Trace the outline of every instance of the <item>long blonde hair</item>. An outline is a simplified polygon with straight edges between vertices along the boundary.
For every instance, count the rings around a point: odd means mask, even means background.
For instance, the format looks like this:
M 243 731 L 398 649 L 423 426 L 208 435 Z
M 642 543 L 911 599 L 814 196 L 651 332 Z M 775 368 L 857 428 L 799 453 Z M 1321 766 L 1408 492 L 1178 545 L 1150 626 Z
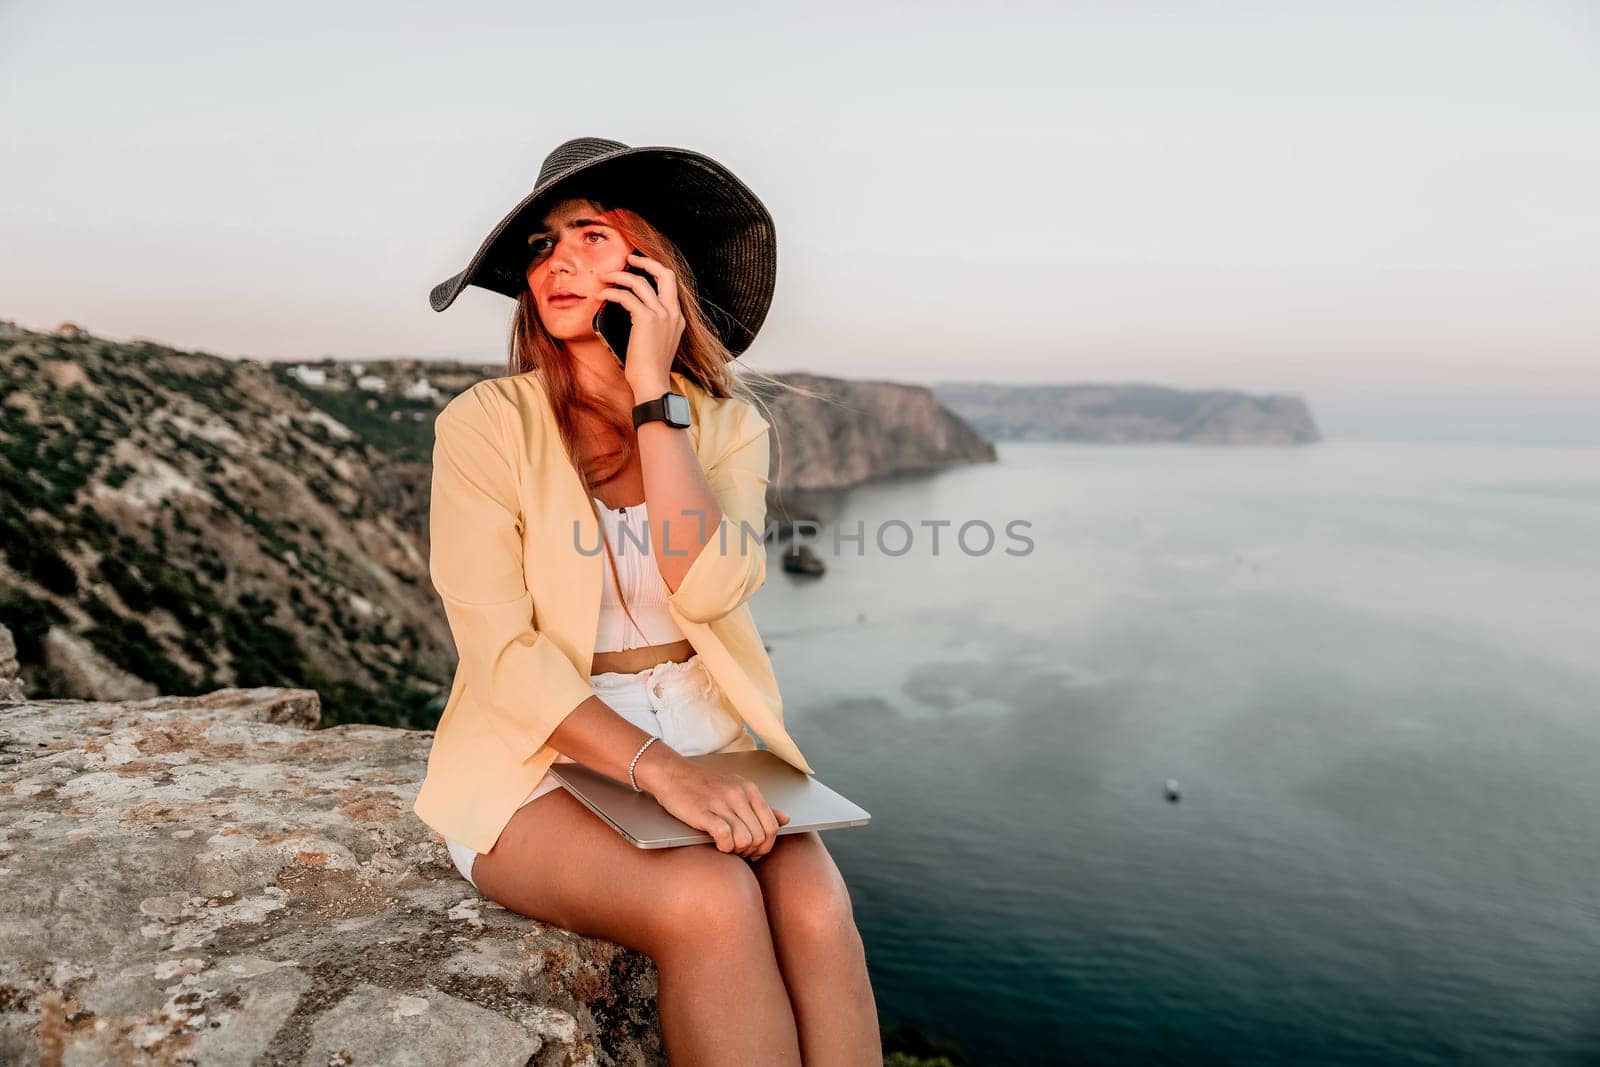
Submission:
M 579 388 L 573 358 L 564 343 L 550 334 L 541 321 L 531 289 L 523 287 L 511 319 L 508 374 L 536 373 L 549 401 L 567 454 L 577 472 L 603 535 L 604 526 L 594 501 L 594 488 L 613 479 L 631 464 L 637 443 L 630 419 L 617 415 Z M 756 407 L 771 425 L 775 451 L 778 444 L 777 426 L 761 394 L 776 395 L 780 390 L 825 399 L 816 393 L 747 367 L 736 374 L 731 368 L 732 356 L 705 316 L 693 272 L 675 243 L 637 212 L 589 199 L 599 217 L 647 256 L 667 265 L 676 275 L 685 328 L 669 369 L 693 381 L 712 397 L 742 399 Z M 617 444 L 616 449 L 584 455 L 578 445 L 579 412 L 586 412 Z M 602 537 L 612 568 L 617 595 L 631 621 L 637 624 L 623 596 L 609 539 Z

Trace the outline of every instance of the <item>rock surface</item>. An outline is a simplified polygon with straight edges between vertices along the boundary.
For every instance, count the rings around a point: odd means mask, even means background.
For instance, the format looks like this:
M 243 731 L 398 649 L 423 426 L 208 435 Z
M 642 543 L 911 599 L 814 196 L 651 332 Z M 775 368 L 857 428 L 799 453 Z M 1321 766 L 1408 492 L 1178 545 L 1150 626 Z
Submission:
M 53 700 L 0 703 L 0 1063 L 405 1064 L 651 1064 L 664 1062 L 655 1010 L 656 969 L 647 956 L 509 913 L 483 898 L 453 870 L 442 841 L 410 813 L 432 734 L 373 726 L 343 726 L 314 731 L 320 708 L 315 691 L 262 688 L 112 703 Z

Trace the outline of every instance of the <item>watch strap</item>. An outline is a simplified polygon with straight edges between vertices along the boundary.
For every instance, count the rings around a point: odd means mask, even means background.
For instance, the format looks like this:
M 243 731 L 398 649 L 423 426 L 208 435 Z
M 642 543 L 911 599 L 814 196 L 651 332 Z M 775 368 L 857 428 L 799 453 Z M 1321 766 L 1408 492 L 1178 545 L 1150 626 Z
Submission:
M 635 429 L 650 421 L 662 421 L 679 428 L 683 428 L 669 419 L 668 410 L 668 401 L 670 397 L 683 395 L 670 390 L 657 398 L 638 404 L 633 408 L 632 421 Z

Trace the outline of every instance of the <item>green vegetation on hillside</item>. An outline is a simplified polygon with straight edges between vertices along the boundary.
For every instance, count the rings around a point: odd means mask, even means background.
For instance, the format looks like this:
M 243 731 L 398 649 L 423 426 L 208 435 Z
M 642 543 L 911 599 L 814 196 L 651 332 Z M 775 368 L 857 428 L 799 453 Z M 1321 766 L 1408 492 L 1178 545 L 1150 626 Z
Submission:
M 49 684 L 45 639 L 52 625 L 79 632 L 106 661 L 172 695 L 198 695 L 226 685 L 303 687 L 319 692 L 325 725 L 362 721 L 431 729 L 449 679 L 442 666 L 431 667 L 415 655 L 420 636 L 392 620 L 387 631 L 344 608 L 359 589 L 361 564 L 332 550 L 324 531 L 285 513 L 277 473 L 305 485 L 344 521 L 359 518 L 365 503 L 333 480 L 303 439 L 322 437 L 328 448 L 364 462 L 361 442 L 338 442 L 309 417 L 275 422 L 287 398 L 253 397 L 242 364 L 143 342 L 125 344 L 23 331 L 0 338 L 0 558 L 25 584 L 0 578 L 0 619 L 11 631 L 28 674 Z M 142 472 L 118 456 L 123 441 L 159 468 L 193 482 L 201 495 L 157 494 L 138 507 L 101 511 L 99 494 L 123 489 Z M 249 454 L 186 429 L 199 423 L 253 439 Z M 324 664 L 331 650 L 353 668 L 349 677 L 332 677 L 304 647 L 311 634 Z M 258 553 L 274 563 L 267 571 L 245 563 Z M 431 419 L 408 428 L 431 441 Z

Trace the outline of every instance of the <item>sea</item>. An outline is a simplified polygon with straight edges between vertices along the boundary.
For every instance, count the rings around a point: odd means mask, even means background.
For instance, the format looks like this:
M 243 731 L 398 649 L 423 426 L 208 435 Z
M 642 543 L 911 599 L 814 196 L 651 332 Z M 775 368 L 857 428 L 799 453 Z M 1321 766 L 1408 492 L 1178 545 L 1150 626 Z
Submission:
M 753 608 L 783 690 L 786 724 L 820 778 L 871 812 L 871 825 L 823 833 L 849 887 L 884 1030 L 927 1036 L 979 1064 L 1600 1064 L 1600 449 L 1330 442 L 1292 447 L 1000 443 L 998 461 L 884 481 L 806 500 L 824 522 L 807 542 L 827 569 L 822 576 L 785 573 L 777 545 Z

